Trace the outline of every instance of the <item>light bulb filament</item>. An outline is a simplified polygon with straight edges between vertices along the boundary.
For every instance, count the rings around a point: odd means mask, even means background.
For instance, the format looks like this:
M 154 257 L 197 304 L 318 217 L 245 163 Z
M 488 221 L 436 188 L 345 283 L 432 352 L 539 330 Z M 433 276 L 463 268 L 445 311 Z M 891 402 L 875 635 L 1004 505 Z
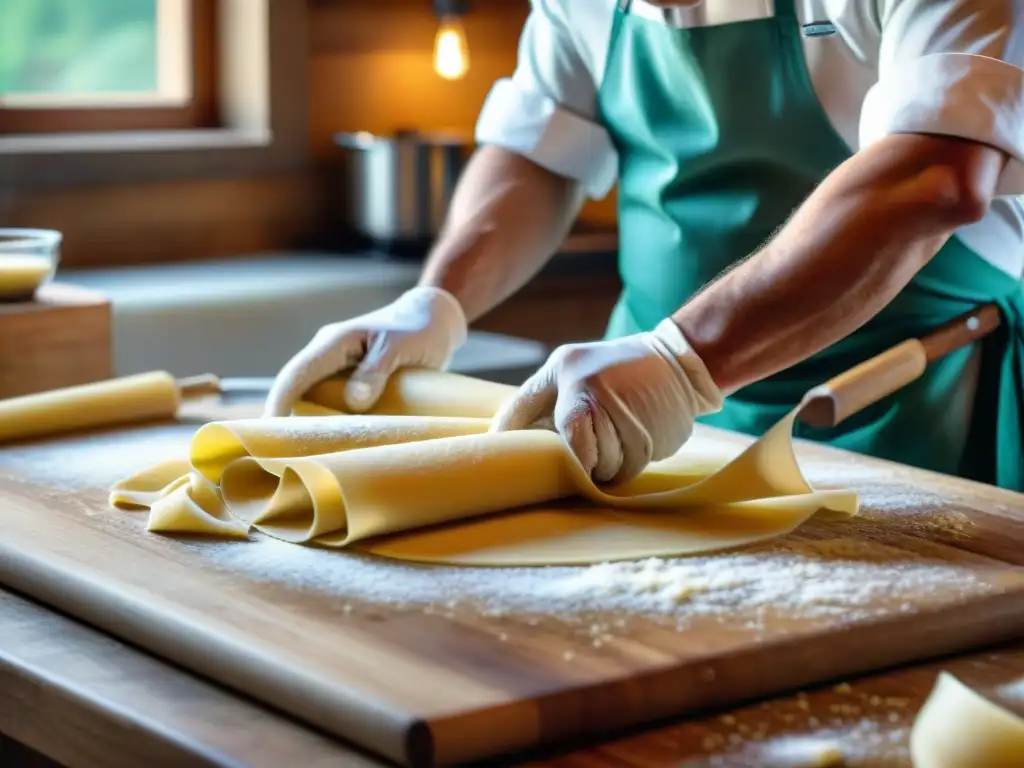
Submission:
M 448 80 L 455 80 L 463 78 L 469 69 L 469 56 L 468 45 L 464 31 L 458 19 L 453 17 L 445 17 L 441 21 L 435 40 L 434 51 L 434 70 L 441 77 Z

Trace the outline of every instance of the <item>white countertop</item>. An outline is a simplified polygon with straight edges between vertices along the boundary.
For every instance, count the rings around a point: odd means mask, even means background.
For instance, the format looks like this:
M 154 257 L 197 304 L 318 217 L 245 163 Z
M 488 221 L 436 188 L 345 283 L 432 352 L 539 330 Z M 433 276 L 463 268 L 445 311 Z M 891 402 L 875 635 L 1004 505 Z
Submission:
M 153 369 L 171 370 L 179 377 L 209 372 L 228 377 L 269 377 L 324 324 L 354 317 L 384 305 L 415 284 L 421 267 L 418 263 L 367 257 L 312 253 L 278 253 L 226 260 L 189 262 L 98 270 L 60 270 L 58 280 L 99 290 L 110 298 L 113 306 L 115 371 L 117 376 Z M 474 331 L 453 362 L 453 370 L 516 384 L 543 362 L 548 350 L 539 342 Z

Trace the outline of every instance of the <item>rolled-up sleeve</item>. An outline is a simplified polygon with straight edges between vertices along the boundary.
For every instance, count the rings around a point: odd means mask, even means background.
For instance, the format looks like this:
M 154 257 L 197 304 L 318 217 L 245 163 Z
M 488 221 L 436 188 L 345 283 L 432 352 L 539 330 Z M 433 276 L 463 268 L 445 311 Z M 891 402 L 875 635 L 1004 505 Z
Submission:
M 498 146 L 521 155 L 557 174 L 579 181 L 591 198 L 604 198 L 614 184 L 617 173 L 617 156 L 609 135 L 597 120 L 597 88 L 593 73 L 588 69 L 563 22 L 549 4 L 553 0 L 533 0 L 533 6 L 520 38 L 517 69 L 513 75 L 496 83 L 487 97 L 477 123 L 475 140 L 480 144 Z
M 1020 0 L 877 0 L 881 25 L 881 45 L 879 55 L 879 79 L 864 101 L 860 130 L 862 148 L 890 134 L 915 133 L 957 137 L 996 147 L 1011 157 L 996 192 L 1001 196 L 1024 195 L 1024 14 Z

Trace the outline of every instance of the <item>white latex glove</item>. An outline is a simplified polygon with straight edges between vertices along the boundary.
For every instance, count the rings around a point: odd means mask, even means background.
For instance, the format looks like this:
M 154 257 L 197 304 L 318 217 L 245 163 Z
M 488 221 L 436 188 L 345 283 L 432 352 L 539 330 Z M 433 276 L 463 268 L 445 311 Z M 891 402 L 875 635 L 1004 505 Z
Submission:
M 568 345 L 558 348 L 545 363 L 500 410 L 491 426 L 492 431 L 526 429 L 553 417 L 554 426 L 596 482 L 622 483 L 636 477 L 648 463 L 672 456 L 690 438 L 697 417 L 721 409 L 724 396 L 675 323 L 668 318 L 653 331 L 609 341 Z
M 324 379 L 355 366 L 345 390 L 346 405 L 353 413 L 369 410 L 379 398 L 390 376 L 400 367 L 445 368 L 456 350 L 465 342 L 468 332 L 466 319 L 460 304 L 450 293 L 438 288 L 418 287 L 408 291 L 391 304 L 368 314 L 321 328 L 307 346 L 297 353 L 279 372 L 269 393 L 264 412 L 266 417 L 289 416 L 295 403 L 311 388 Z

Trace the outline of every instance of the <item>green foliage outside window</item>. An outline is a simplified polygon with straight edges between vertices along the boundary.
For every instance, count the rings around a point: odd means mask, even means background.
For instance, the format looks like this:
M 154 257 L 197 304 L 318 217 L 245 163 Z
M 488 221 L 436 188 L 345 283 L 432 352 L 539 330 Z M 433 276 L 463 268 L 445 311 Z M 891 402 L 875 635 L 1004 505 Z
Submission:
M 122 92 L 154 91 L 158 89 L 157 52 L 157 0 L 0 0 L 0 94 L 96 94 Z

